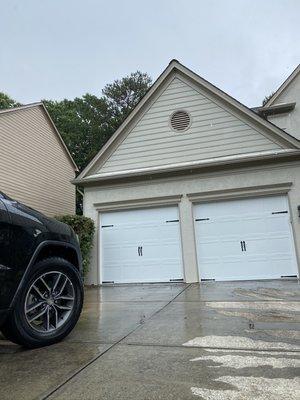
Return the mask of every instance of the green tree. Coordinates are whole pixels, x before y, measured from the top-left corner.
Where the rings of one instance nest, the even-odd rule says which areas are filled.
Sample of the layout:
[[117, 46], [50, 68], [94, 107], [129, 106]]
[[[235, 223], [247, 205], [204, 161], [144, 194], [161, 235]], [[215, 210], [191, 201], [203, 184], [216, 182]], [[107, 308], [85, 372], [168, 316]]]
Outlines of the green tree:
[[3, 92], [0, 92], [0, 109], [3, 109], [10, 108], [19, 106], [22, 105], [13, 99], [8, 95]]
[[148, 74], [138, 71], [120, 80], [116, 80], [111, 84], [105, 86], [102, 92], [103, 94], [116, 125], [119, 125], [125, 119], [140, 100], [145, 94], [151, 85], [152, 80]]
[[79, 98], [72, 100], [65, 99], [61, 101], [44, 100], [44, 103], [63, 138], [80, 170], [84, 168], [111, 136], [145, 94], [151, 85], [151, 78], [146, 74], [138, 71], [132, 74], [105, 86], [100, 97], [88, 93]]
[[274, 94], [276, 92], [272, 92], [272, 93], [266, 96], [265, 97], [262, 102], [262, 106], [265, 106], [266, 104], [269, 100]]
[[[61, 101], [49, 100], [42, 100], [80, 170], [82, 170], [107, 141], [145, 94], [149, 88], [152, 82], [151, 78], [145, 73], [138, 71], [123, 78], [105, 86], [100, 97], [87, 93], [81, 97], [78, 97], [73, 100], [65, 99]], [[5, 94], [0, 92], [0, 108], [14, 107], [20, 104]], [[80, 213], [82, 202], [81, 195], [77, 194], [77, 212]]]

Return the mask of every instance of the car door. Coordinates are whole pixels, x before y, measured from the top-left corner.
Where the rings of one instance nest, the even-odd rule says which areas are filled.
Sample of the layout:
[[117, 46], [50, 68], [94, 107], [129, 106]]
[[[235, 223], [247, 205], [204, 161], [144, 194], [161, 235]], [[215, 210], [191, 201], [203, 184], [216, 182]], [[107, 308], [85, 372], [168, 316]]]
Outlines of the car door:
[[9, 215], [6, 208], [0, 197], [0, 308], [4, 308], [7, 304], [9, 300], [8, 298], [11, 290], [12, 282], [10, 282], [11, 268], [11, 250], [10, 239], [11, 231], [10, 220]]

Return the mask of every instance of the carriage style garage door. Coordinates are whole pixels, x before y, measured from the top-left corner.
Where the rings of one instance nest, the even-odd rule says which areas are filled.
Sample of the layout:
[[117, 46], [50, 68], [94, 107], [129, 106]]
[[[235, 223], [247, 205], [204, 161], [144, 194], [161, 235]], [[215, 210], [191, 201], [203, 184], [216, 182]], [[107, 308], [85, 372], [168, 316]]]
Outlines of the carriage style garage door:
[[280, 278], [284, 276], [297, 276], [297, 268], [287, 197], [283, 196], [272, 196], [238, 200], [206, 203], [195, 205], [194, 210], [198, 265], [200, 279], [231, 280], [272, 279]]
[[175, 205], [171, 207], [150, 208], [144, 209], [102, 213], [101, 218], [100, 236], [101, 250], [101, 269], [102, 283], [108, 282], [121, 283], [166, 282], [179, 280], [183, 279], [179, 220], [178, 209]]

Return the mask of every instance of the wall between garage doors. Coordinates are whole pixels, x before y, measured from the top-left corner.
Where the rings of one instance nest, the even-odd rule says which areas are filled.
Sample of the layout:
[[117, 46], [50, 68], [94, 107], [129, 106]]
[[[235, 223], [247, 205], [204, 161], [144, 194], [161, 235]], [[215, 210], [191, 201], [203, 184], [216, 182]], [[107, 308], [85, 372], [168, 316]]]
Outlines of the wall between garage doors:
[[299, 269], [300, 239], [300, 219], [298, 215], [297, 207], [300, 203], [300, 162], [291, 162], [289, 163], [275, 164], [262, 167], [241, 168], [223, 172], [214, 172], [196, 175], [181, 176], [177, 178], [154, 179], [137, 183], [112, 184], [85, 188], [84, 207], [84, 214], [94, 220], [97, 227], [92, 254], [91, 267], [87, 279], [87, 284], [99, 284], [101, 280], [99, 275], [99, 227], [102, 211], [112, 209], [116, 210], [119, 206], [123, 208], [135, 206], [131, 203], [137, 203], [137, 208], [145, 202], [144, 206], [159, 205], [168, 202], [178, 203], [180, 214], [181, 233], [184, 269], [186, 282], [195, 282], [199, 280], [194, 232], [193, 213], [193, 202], [217, 199], [247, 197], [265, 194], [288, 193], [298, 264]]

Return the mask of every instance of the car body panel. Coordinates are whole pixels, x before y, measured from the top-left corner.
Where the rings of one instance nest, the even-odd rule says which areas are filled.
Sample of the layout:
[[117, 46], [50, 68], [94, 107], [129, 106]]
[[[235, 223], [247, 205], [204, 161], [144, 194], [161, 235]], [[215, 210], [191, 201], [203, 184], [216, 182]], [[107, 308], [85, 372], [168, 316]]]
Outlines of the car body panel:
[[16, 300], [23, 283], [33, 267], [41, 251], [47, 246], [55, 245], [73, 249], [77, 253], [78, 266], [81, 270], [81, 257], [79, 245], [75, 233], [69, 226], [54, 219], [45, 216], [37, 211], [30, 208], [16, 201], [11, 199], [0, 192], [0, 324], [4, 318], [5, 312], [12, 308], [14, 301]]

